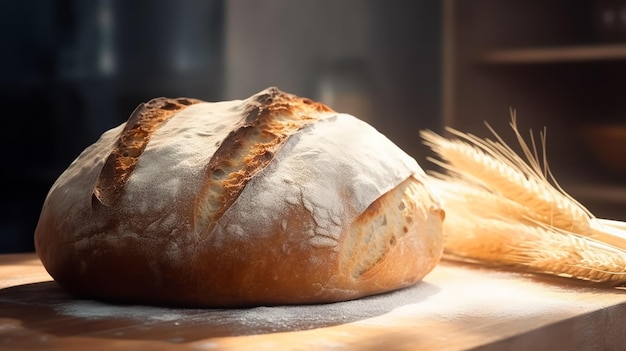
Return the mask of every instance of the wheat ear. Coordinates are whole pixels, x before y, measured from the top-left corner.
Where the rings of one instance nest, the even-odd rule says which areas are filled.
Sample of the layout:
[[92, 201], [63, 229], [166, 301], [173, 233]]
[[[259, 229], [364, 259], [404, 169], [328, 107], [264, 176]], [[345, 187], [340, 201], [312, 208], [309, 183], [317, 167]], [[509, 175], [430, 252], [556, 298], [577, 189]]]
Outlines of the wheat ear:
[[557, 227], [566, 230], [577, 231], [585, 231], [589, 229], [590, 213], [547, 182], [542, 172], [538, 173], [502, 142], [481, 139], [473, 135], [460, 132], [451, 128], [445, 129], [459, 139], [447, 139], [429, 131], [422, 132], [422, 136], [428, 146], [440, 156], [444, 162], [439, 164], [457, 177], [474, 181], [479, 180], [497, 195], [508, 198], [532, 208], [537, 216]]
[[626, 236], [615, 235], [603, 226], [594, 223], [595, 216], [560, 187], [550, 172], [545, 151], [545, 134], [542, 134], [543, 148], [543, 164], [539, 160], [538, 153], [533, 140], [530, 147], [518, 131], [515, 113], [512, 112], [510, 125], [514, 132], [526, 158], [520, 157], [512, 148], [508, 146], [496, 132], [488, 126], [496, 140], [485, 139], [450, 128], [445, 129], [457, 139], [447, 139], [431, 131], [422, 131], [421, 135], [425, 144], [441, 157], [441, 160], [430, 158], [430, 160], [448, 171], [450, 177], [479, 185], [487, 188], [496, 195], [513, 200], [532, 209], [532, 219], [563, 230], [592, 238], [626, 250]]
[[445, 226], [445, 250], [447, 254], [471, 260], [524, 267], [531, 271], [568, 276], [592, 281], [626, 283], [626, 223], [598, 219], [589, 211], [560, 187], [549, 170], [545, 148], [545, 130], [541, 135], [542, 147], [540, 156], [531, 131], [531, 144], [527, 143], [518, 131], [514, 110], [512, 112], [511, 126], [522, 150], [523, 158], [510, 148], [492, 128], [488, 126], [496, 140], [484, 139], [449, 128], [445, 129], [454, 137], [447, 139], [431, 131], [422, 131], [421, 135], [424, 141], [441, 159], [429, 158], [443, 168], [446, 174], [430, 172], [431, 180], [435, 189], [439, 191], [447, 214]]

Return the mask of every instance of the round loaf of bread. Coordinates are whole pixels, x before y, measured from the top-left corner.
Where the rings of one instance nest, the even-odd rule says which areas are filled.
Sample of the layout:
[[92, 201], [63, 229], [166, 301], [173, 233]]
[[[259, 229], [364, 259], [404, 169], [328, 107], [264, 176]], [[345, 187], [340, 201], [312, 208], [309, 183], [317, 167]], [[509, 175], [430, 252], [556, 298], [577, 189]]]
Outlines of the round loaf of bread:
[[325, 105], [269, 88], [247, 99], [212, 103], [184, 98], [159, 98], [138, 106], [126, 123], [104, 133], [98, 141], [82, 152], [53, 185], [46, 198], [35, 233], [35, 249], [48, 272], [65, 289], [75, 296], [116, 302], [201, 307], [228, 307], [335, 302], [389, 291], [415, 284], [431, 271], [441, 258], [443, 211], [427, 185], [427, 178], [417, 162], [368, 124], [352, 116], [333, 111]]

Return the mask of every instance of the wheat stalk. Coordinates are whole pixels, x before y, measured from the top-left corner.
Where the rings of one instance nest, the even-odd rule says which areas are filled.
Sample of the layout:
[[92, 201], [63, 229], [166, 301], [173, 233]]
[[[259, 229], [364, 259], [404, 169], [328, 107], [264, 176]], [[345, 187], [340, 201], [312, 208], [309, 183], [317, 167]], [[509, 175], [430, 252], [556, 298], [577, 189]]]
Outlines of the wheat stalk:
[[512, 110], [510, 125], [520, 145], [524, 159], [520, 156], [489, 126], [496, 140], [484, 139], [449, 128], [445, 129], [454, 137], [445, 138], [431, 131], [422, 131], [421, 135], [424, 141], [441, 159], [429, 158], [443, 168], [446, 174], [429, 172], [433, 187], [439, 191], [447, 213], [445, 227], [445, 250], [447, 255], [494, 264], [514, 265], [531, 271], [571, 277], [598, 282], [626, 283], [626, 223], [598, 219], [558, 185], [548, 166], [545, 144], [546, 138], [545, 130], [541, 134], [542, 150], [538, 150], [532, 133], [529, 145], [518, 131], [515, 114]]
[[452, 214], [444, 226], [446, 255], [462, 259], [469, 259], [483, 263], [519, 267], [530, 272], [547, 274], [609, 284], [618, 285], [626, 282], [626, 253], [611, 246], [570, 233], [552, 228], [547, 228], [540, 225], [531, 225], [502, 219], [478, 217], [472, 220], [463, 215]]

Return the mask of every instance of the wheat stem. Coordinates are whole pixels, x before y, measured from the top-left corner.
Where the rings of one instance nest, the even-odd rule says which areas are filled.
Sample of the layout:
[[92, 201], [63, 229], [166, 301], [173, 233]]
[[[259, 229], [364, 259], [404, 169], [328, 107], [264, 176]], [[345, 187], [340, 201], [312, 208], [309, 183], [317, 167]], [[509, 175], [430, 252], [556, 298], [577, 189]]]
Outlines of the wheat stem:
[[[479, 218], [473, 221], [461, 220], [448, 221], [444, 226], [445, 238], [445, 252], [456, 257], [466, 257], [486, 263], [519, 267], [531, 272], [549, 274], [602, 283], [610, 283], [616, 285], [626, 283], [626, 253], [611, 246], [556, 229], [492, 218]], [[457, 215], [452, 217], [457, 219], [466, 217]]]

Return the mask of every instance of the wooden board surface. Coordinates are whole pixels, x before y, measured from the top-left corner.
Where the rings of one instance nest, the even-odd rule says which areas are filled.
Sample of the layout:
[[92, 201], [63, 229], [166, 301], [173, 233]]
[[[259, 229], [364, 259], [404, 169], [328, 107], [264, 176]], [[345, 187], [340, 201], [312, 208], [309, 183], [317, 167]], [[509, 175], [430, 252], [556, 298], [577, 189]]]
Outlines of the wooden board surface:
[[545, 279], [514, 273], [452, 263], [444, 261], [420, 283], [413, 287], [392, 293], [353, 301], [324, 305], [264, 307], [231, 310], [175, 309], [145, 306], [122, 306], [69, 298], [51, 279], [34, 254], [0, 255], [0, 349], [92, 350], [129, 349], [252, 350], [432, 350], [548, 350], [621, 350], [626, 343], [626, 292], [615, 289], [599, 289], [564, 280]]

